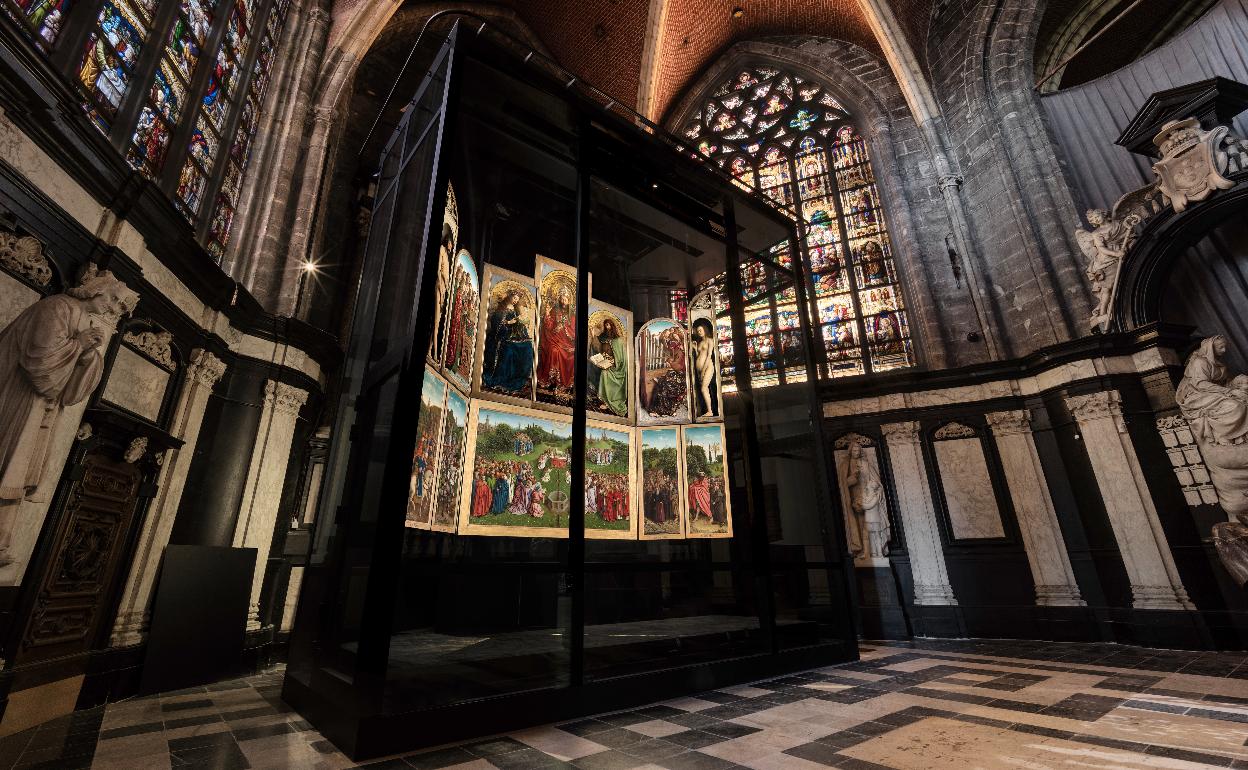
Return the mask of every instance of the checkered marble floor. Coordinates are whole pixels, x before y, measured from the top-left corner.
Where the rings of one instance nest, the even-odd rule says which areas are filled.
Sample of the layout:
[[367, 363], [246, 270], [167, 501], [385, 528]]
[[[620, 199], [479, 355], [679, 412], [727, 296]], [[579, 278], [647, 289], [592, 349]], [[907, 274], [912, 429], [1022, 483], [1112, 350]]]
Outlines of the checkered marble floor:
[[[812, 770], [826, 767], [898, 770], [1084, 768], [1248, 768], [1248, 657], [1241, 653], [1189, 653], [1098, 644], [926, 640], [913, 643], [864, 644], [861, 661], [672, 700], [636, 709], [380, 760], [363, 766], [380, 770], [454, 768], [461, 770], [576, 768], [583, 770], [714, 770], [743, 767], [758, 770]], [[0, 767], [129, 769], [194, 768], [314, 768], [328, 770], [357, 767], [279, 700], [281, 669], [263, 675], [156, 697], [135, 699], [84, 712], [0, 740]]]

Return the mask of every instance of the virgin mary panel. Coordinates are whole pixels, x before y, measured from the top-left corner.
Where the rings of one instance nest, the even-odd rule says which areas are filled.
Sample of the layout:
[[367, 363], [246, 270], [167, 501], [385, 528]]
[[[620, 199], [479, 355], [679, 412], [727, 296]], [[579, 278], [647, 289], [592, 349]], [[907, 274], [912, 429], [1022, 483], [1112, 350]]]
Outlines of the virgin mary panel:
[[689, 348], [687, 335], [681, 323], [669, 318], [658, 318], [647, 322], [637, 335], [637, 421], [639, 425], [691, 423], [687, 366]]
[[473, 395], [494, 400], [526, 405], [531, 404], [533, 396], [534, 338], [536, 291], [530, 279], [487, 263], [484, 270], [483, 298], [478, 328], [484, 330], [484, 342], [478, 346], [473, 381]]

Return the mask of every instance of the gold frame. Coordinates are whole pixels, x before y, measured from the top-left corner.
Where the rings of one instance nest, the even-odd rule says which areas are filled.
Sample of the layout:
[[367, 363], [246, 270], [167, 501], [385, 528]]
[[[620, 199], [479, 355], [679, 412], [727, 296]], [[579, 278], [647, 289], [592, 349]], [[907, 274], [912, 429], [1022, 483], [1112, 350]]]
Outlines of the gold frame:
[[515, 416], [542, 420], [567, 426], [570, 438], [572, 424], [571, 420], [546, 411], [495, 402], [472, 399], [470, 409], [468, 428], [468, 446], [465, 453], [465, 470], [471, 470], [471, 482], [462, 486], [457, 531], [461, 535], [523, 537], [568, 538], [568, 527], [527, 527], [511, 525], [477, 525], [471, 521], [471, 512], [477, 450], [478, 426], [480, 412], [483, 408]]
[[471, 252], [461, 247], [454, 255], [450, 269], [452, 281], [448, 291], [450, 299], [449, 305], [453, 310], [454, 298], [459, 285], [454, 279], [462, 256], [466, 255], [468, 263], [472, 266], [472, 276], [477, 297], [478, 308], [475, 314], [477, 321], [472, 341], [472, 349], [468, 377], [463, 379], [447, 365], [445, 360], [450, 328], [449, 324], [443, 324], [442, 338], [439, 342], [439, 368], [444, 378], [463, 393], [470, 393], [477, 359], [477, 349], [483, 345], [481, 338], [483, 332], [480, 322], [480, 310], [482, 298], [481, 276]]
[[[591, 430], [595, 429], [612, 431], [627, 436], [628, 452], [627, 468], [629, 497], [629, 518], [630, 526], [628, 530], [613, 530], [585, 528], [585, 539], [596, 539], [637, 540], [639, 532], [637, 467], [635, 461], [637, 450], [637, 438], [635, 430], [630, 427], [604, 421], [586, 419], [586, 443], [588, 444]], [[586, 472], [588, 473], [588, 458], [586, 458]]]
[[473, 398], [495, 403], [503, 403], [524, 406], [531, 406], [535, 403], [533, 398], [521, 398], [484, 391], [482, 385], [483, 363], [490, 305], [489, 298], [492, 293], [492, 284], [493, 280], [514, 282], [531, 294], [533, 313], [530, 319], [530, 330], [533, 343], [533, 358], [529, 379], [529, 387], [534, 398], [536, 394], [537, 320], [537, 289], [527, 277], [487, 263], [482, 273], [481, 298], [478, 319], [478, 340], [475, 347], [471, 394]]
[[468, 429], [474, 400], [454, 387], [454, 383], [449, 383], [444, 400], [443, 417], [440, 436], [445, 436], [447, 417], [450, 413], [450, 401], [453, 395], [463, 400], [465, 404], [464, 423], [464, 444], [460, 460], [460, 490], [457, 494], [451, 510], [450, 524], [438, 524], [438, 511], [437, 504], [440, 490], [441, 473], [444, 464], [449, 458], [442, 456], [444, 442], [440, 440], [433, 495], [434, 505], [427, 527], [423, 527], [435, 532], [456, 533], [458, 525], [458, 515], [459, 497], [462, 493], [464, 461], [467, 455], [470, 436]]
[[[649, 320], [639, 329], [634, 337], [634, 383], [636, 411], [635, 424], [640, 427], [687, 424], [692, 422], [692, 407], [690, 401], [690, 378], [687, 361], [690, 349], [688, 332], [685, 325], [674, 319], [665, 317], [658, 317]], [[684, 379], [685, 383], [684, 416], [678, 409], [677, 414], [667, 417], [650, 417], [643, 421], [643, 409], [640, 396], [642, 379], [645, 375], [642, 367], [643, 357], [641, 349], [643, 336], [651, 326], [658, 323], [667, 323], [679, 330], [684, 337], [685, 358]]]
[[586, 330], [592, 330], [594, 318], [600, 314], [608, 314], [623, 324], [621, 331], [624, 341], [624, 347], [628, 357], [626, 390], [627, 414], [623, 416], [586, 409], [587, 419], [592, 419], [618, 423], [632, 427], [636, 424], [637, 407], [636, 396], [636, 349], [635, 340], [632, 334], [633, 320], [633, 312], [605, 303], [591, 299], [589, 306], [589, 318]]
[[[694, 424], [722, 423], [724, 419], [723, 382], [722, 366], [721, 366], [715, 302], [716, 289], [712, 287], [700, 292], [690, 300], [688, 307], [688, 329], [689, 363], [688, 368], [690, 416]], [[692, 334], [695, 320], [706, 319], [711, 324], [711, 335], [713, 366], [715, 377], [713, 388], [719, 411], [719, 415], [698, 416], [695, 410], [700, 397], [696, 391]], [[710, 309], [694, 308], [704, 297], [709, 297]]]
[[[706, 423], [680, 426], [680, 443], [681, 473], [684, 489], [686, 515], [685, 522], [685, 538], [698, 539], [729, 539], [733, 537], [733, 523], [731, 499], [731, 490], [726, 443], [726, 432], [723, 423]], [[687, 432], [693, 430], [717, 430], [722, 454], [721, 465], [723, 469], [724, 497], [726, 532], [706, 533], [695, 533], [694, 528], [693, 512], [688, 509], [688, 468], [685, 456], [688, 443], [686, 439]]]
[[[676, 425], [641, 427], [636, 428], [636, 448], [635, 458], [637, 483], [641, 492], [637, 501], [638, 539], [643, 541], [652, 540], [672, 540], [685, 539], [688, 521], [687, 510], [687, 493], [685, 487], [684, 443], [680, 425]], [[648, 431], [674, 431], [676, 435], [677, 463], [677, 501], [679, 529], [678, 533], [650, 535], [645, 533], [644, 518], [644, 453], [645, 447], [644, 434]]]
[[[437, 371], [433, 364], [427, 363], [423, 370], [419, 399], [420, 403], [417, 425], [417, 441], [420, 441], [420, 418], [425, 414], [424, 389], [430, 377], [443, 388], [439, 405], [440, 413], [435, 433], [434, 453], [426, 468], [432, 467], [432, 481], [422, 501], [430, 501], [436, 496], [437, 474], [441, 457], [441, 438], [445, 413], [447, 395], [450, 385]], [[409, 479], [409, 496], [405, 512], [404, 523], [406, 527], [423, 530], [430, 530], [433, 517], [433, 508], [429, 508], [429, 517], [425, 522], [411, 518], [415, 501], [415, 491], [413, 485], [416, 470], [413, 466]], [[414, 467], [414, 454], [412, 462]]]
[[[563, 274], [573, 284], [573, 322], [575, 327], [577, 272], [575, 267], [538, 254], [535, 258], [535, 263], [533, 283], [535, 288], [535, 319], [533, 331], [534, 343], [533, 388], [532, 405], [548, 411], [563, 414], [572, 414], [573, 408], [540, 400], [539, 393], [538, 366], [540, 362], [541, 338], [541, 329], [544, 305], [543, 284], [546, 280], [551, 279], [558, 274]], [[592, 275], [587, 272], [585, 276], [592, 297]], [[573, 395], [577, 384], [573, 383]]]

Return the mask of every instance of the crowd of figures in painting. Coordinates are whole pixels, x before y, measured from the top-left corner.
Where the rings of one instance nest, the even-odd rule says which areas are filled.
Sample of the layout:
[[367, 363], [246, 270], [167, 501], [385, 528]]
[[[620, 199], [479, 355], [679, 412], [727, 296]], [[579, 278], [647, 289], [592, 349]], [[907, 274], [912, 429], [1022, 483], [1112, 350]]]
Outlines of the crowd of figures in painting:
[[[571, 499], [571, 416], [575, 395], [577, 272], [572, 266], [536, 254], [532, 278], [486, 263], [479, 284], [476, 261], [461, 242], [457, 198], [450, 186], [441, 235], [432, 336], [422, 386], [406, 521], [411, 528], [485, 535], [567, 537]], [[586, 534], [593, 538], [731, 537], [732, 531], [723, 427], [722, 418], [719, 356], [714, 303], [707, 301], [684, 322], [659, 317], [644, 324], [629, 344], [634, 321], [632, 312], [590, 298], [588, 325], [587, 429], [584, 501]], [[671, 426], [653, 430], [633, 426]]]

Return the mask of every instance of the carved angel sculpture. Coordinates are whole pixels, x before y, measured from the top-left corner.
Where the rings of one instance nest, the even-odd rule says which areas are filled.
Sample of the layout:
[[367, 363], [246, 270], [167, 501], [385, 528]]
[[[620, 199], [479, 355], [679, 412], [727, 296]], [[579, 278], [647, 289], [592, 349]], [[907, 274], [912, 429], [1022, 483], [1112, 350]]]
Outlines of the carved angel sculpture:
[[1112, 315], [1112, 305], [1121, 261], [1136, 238], [1133, 223], [1112, 220], [1103, 209], [1091, 209], [1086, 215], [1091, 231], [1076, 227], [1075, 235], [1082, 251], [1088, 259], [1085, 272], [1097, 301], [1089, 322], [1092, 330], [1107, 331]]

